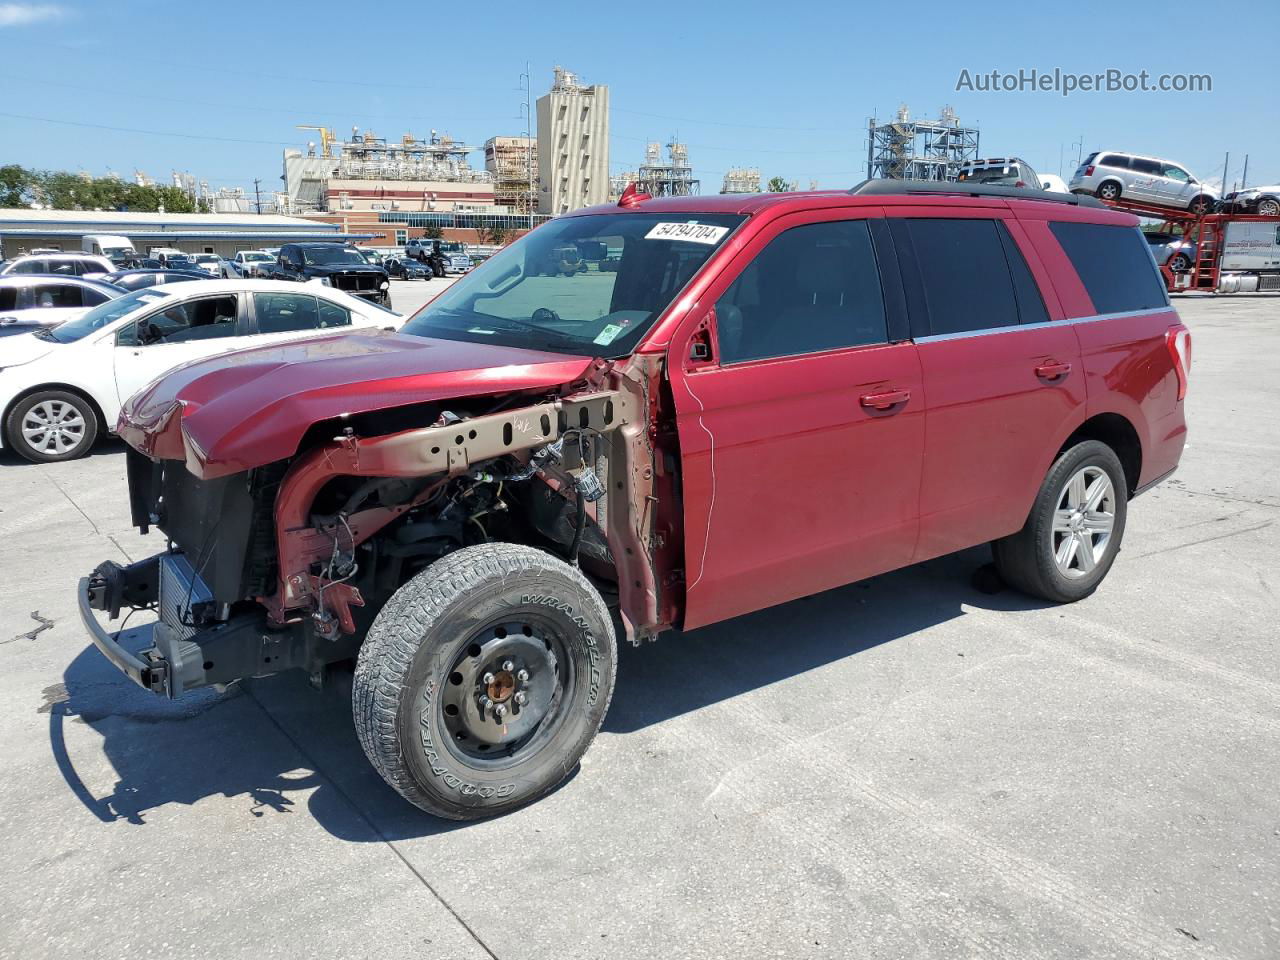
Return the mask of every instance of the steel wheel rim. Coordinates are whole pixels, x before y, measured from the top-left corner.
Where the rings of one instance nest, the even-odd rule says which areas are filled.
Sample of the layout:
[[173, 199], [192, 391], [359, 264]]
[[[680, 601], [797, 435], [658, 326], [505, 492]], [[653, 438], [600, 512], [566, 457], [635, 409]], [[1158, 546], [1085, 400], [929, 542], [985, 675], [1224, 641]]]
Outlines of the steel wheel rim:
[[41, 453], [59, 455], [72, 451], [83, 442], [87, 425], [83, 414], [72, 404], [59, 400], [46, 400], [32, 406], [22, 417], [20, 428], [24, 442], [33, 450]]
[[455, 758], [473, 768], [500, 770], [528, 760], [556, 735], [566, 716], [566, 693], [573, 689], [574, 671], [565, 639], [559, 629], [539, 615], [508, 615], [475, 631], [461, 647], [442, 683], [438, 706], [438, 720], [445, 735], [441, 738]]
[[1054, 510], [1051, 548], [1054, 562], [1061, 574], [1069, 579], [1079, 579], [1090, 575], [1106, 558], [1112, 546], [1115, 518], [1116, 495], [1114, 485], [1108, 473], [1100, 467], [1091, 465], [1080, 469], [1067, 481], [1060, 493]]

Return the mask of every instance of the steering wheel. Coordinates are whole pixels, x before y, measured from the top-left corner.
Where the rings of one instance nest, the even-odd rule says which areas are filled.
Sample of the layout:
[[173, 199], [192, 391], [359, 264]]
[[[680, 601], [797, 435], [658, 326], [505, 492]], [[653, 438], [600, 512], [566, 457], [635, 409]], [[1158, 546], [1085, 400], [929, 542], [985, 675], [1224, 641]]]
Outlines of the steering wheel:
[[560, 318], [556, 312], [546, 307], [539, 307], [533, 311], [530, 319], [541, 323], [552, 323], [559, 322]]

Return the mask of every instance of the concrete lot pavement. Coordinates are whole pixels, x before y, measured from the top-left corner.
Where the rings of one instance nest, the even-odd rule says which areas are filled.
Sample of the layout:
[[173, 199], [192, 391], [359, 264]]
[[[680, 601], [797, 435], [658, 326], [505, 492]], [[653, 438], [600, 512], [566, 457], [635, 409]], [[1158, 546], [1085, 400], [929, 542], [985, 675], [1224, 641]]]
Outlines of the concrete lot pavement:
[[[1280, 665], [1277, 649], [1280, 525], [1280, 297], [1179, 298], [1176, 304], [1194, 334], [1189, 446], [1177, 477], [1132, 504], [1123, 553], [1099, 593], [1074, 607], [1050, 607], [1010, 592], [982, 595], [969, 584], [984, 551], [969, 551], [731, 622], [622, 651], [613, 708], [579, 772], [548, 799], [505, 818], [466, 826], [438, 821], [409, 807], [369, 769], [352, 730], [345, 678], [318, 694], [297, 676], [271, 677], [173, 704], [142, 693], [89, 648], [75, 611], [74, 582], [104, 559], [141, 559], [164, 545], [129, 528], [120, 442], [104, 442], [87, 461], [37, 467], [0, 455], [0, 730], [5, 774], [0, 780], [0, 957], [340, 957], [663, 958], [690, 957], [1273, 958], [1280, 955]], [[396, 284], [397, 310], [427, 294]]]

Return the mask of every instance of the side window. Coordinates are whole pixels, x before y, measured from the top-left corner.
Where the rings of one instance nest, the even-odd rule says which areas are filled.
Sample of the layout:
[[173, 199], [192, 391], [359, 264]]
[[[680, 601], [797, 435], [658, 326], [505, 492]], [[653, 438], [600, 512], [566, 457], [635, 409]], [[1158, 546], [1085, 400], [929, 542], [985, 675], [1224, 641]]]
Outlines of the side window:
[[1167, 163], [1163, 168], [1163, 176], [1170, 179], [1184, 183], [1189, 182], [1190, 176], [1186, 171], [1179, 167]]
[[327, 328], [351, 325], [352, 320], [350, 311], [334, 303], [325, 300], [317, 297], [319, 305], [319, 327]]
[[320, 324], [316, 297], [296, 294], [254, 293], [254, 301], [258, 333], [276, 333], [317, 329]]
[[112, 298], [105, 292], [92, 288], [82, 288], [83, 302], [85, 306], [95, 306], [105, 302]]
[[17, 295], [18, 291], [16, 287], [5, 287], [0, 289], [0, 311], [14, 310], [17, 306]]
[[797, 226], [779, 235], [749, 264], [715, 304], [722, 364], [761, 359], [799, 355], [840, 348], [886, 343], [888, 339], [884, 301], [879, 272], [866, 220], [851, 220]]
[[86, 305], [82, 295], [82, 287], [70, 284], [49, 283], [36, 286], [32, 292], [32, 298], [33, 306], [40, 308], [74, 308]]
[[49, 272], [47, 259], [41, 258], [27, 260], [15, 265], [11, 272], [23, 274], [36, 274]]
[[[137, 338], [145, 345], [192, 342], [236, 336], [237, 330], [237, 298], [233, 295], [199, 299], [176, 305], [140, 320]], [[123, 331], [117, 342], [123, 345], [125, 335]]]
[[81, 261], [75, 260], [51, 260], [49, 263], [48, 273], [55, 275], [62, 275], [75, 276], [79, 275], [79, 271], [78, 267]]
[[998, 223], [984, 219], [906, 219], [905, 223], [915, 254], [929, 320], [929, 335], [935, 336], [1016, 325], [1019, 321], [1019, 311], [1011, 271]]
[[1098, 161], [1100, 165], [1116, 168], [1127, 169], [1130, 167], [1130, 158], [1123, 155], [1110, 154], [1104, 156]]
[[1161, 164], [1153, 160], [1138, 158], [1132, 158], [1131, 163], [1131, 168], [1134, 172], [1151, 176], [1160, 176], [1163, 172], [1163, 168]]
[[1048, 315], [1041, 292], [1020, 250], [1004, 223], [997, 222], [997, 231], [1004, 248], [1007, 263], [1013, 280], [1015, 297], [1018, 307], [1019, 320], [1021, 324], [1048, 323]]
[[1072, 263], [1099, 315], [1165, 307], [1168, 303], [1163, 283], [1152, 259], [1151, 253], [1137, 228], [1086, 223], [1050, 222], [1050, 229]]

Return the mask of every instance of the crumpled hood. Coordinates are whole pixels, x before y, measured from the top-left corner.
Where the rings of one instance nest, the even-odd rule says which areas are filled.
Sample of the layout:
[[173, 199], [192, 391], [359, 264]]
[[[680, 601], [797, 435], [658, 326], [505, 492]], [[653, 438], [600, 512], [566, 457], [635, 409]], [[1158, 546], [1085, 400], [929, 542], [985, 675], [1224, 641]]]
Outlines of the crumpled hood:
[[192, 474], [207, 479], [247, 470], [294, 455], [308, 427], [332, 418], [436, 400], [556, 387], [583, 378], [592, 359], [502, 346], [433, 339], [376, 331], [361, 331], [248, 349], [186, 364], [168, 373], [124, 403], [116, 431], [134, 448], [151, 457], [184, 460]]

